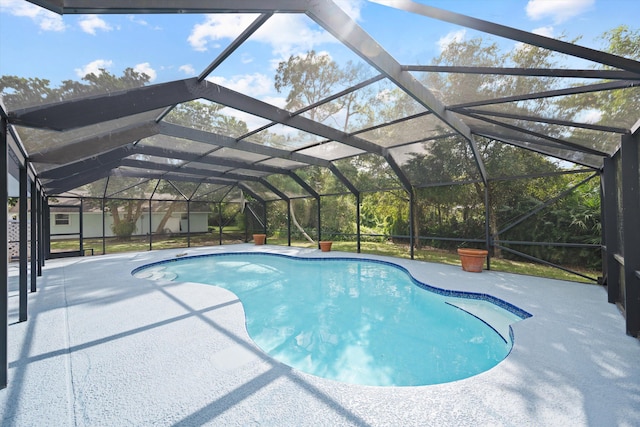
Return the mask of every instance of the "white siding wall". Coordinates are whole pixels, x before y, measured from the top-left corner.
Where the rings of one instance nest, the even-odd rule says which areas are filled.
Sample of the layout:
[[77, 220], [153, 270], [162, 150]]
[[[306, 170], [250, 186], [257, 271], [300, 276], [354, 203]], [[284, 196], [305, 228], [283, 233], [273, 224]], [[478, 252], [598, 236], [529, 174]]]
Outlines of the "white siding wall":
[[[102, 237], [102, 212], [85, 212], [83, 216], [83, 233], [85, 238]], [[79, 220], [78, 213], [73, 212], [69, 212], [69, 225], [55, 225], [55, 215], [52, 213], [50, 222], [51, 228], [51, 234], [66, 233], [78, 233], [79, 227]], [[192, 212], [190, 215], [190, 232], [194, 233], [205, 232], [208, 230], [208, 214], [204, 212]], [[186, 220], [181, 221], [182, 213], [178, 212], [174, 212], [164, 227], [172, 233], [186, 233]], [[135, 234], [149, 234], [149, 217], [146, 212], [137, 221]], [[105, 216], [105, 237], [115, 236], [112, 231], [113, 218], [109, 212]], [[153, 213], [152, 218], [152, 228], [154, 232], [164, 216], [164, 213]], [[52, 239], [56, 239], [55, 235]], [[60, 238], [66, 238], [62, 236]]]

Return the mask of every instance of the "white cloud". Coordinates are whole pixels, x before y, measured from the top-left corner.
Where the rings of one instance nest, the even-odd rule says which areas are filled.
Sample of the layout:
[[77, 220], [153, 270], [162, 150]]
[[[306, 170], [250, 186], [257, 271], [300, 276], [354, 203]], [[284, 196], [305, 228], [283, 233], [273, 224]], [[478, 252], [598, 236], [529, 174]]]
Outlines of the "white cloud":
[[113, 29], [107, 22], [100, 18], [94, 15], [80, 19], [79, 24], [81, 28], [84, 32], [92, 35], [96, 35], [96, 30], [109, 31]]
[[66, 26], [61, 16], [45, 9], [22, 0], [0, 0], [0, 12], [4, 13], [8, 13], [15, 16], [30, 18], [42, 31], [51, 31], [60, 32], [65, 30]]
[[529, 18], [533, 20], [538, 20], [547, 17], [551, 18], [557, 24], [565, 21], [591, 9], [596, 0], [529, 0], [526, 7], [526, 12]]
[[287, 103], [286, 98], [287, 97], [285, 97], [264, 96], [261, 100], [271, 105], [284, 109]]
[[138, 18], [137, 16], [133, 15], [128, 15], [128, 20], [133, 23], [144, 27], [148, 27], [154, 30], [161, 30], [162, 28], [158, 26], [152, 26], [147, 20]]
[[106, 70], [113, 65], [113, 61], [109, 60], [99, 59], [86, 64], [83, 68], [76, 68], [75, 71], [78, 77], [82, 78], [89, 74], [101, 75], [101, 68]]
[[588, 109], [580, 112], [574, 119], [577, 122], [593, 124], [597, 123], [601, 120], [602, 116], [602, 111], [595, 109]]
[[246, 123], [249, 130], [257, 129], [271, 122], [260, 117], [249, 114], [238, 110], [227, 108], [226, 107], [222, 109], [219, 112], [225, 115], [233, 117], [237, 119]]
[[149, 76], [149, 81], [152, 82], [157, 79], [157, 72], [152, 68], [148, 62], [144, 62], [146, 63], [141, 63], [136, 65], [133, 67], [134, 71], [138, 72], [139, 73], [143, 73]]
[[135, 15], [128, 15], [128, 18], [130, 22], [143, 26], [149, 26], [148, 22], [146, 20], [137, 18]]
[[193, 28], [191, 33], [187, 39], [190, 45], [197, 51], [206, 51], [210, 41], [216, 41], [222, 39], [234, 39], [255, 19], [255, 15], [236, 14], [230, 15], [221, 14], [217, 15], [211, 15], [207, 16], [204, 22], [200, 24], [196, 24]]
[[[534, 29], [531, 32], [535, 34], [551, 38], [554, 38], [554, 28], [551, 26], [544, 26], [546, 27], [542, 27]], [[531, 47], [532, 46], [521, 42], [517, 42], [515, 45], [515, 50], [518, 51], [523, 49], [527, 49]]]
[[[336, 42], [336, 40], [325, 31], [318, 27], [310, 25], [310, 20], [303, 15], [295, 14], [277, 14], [272, 17], [252, 36], [251, 40], [271, 45], [272, 53], [282, 58], [286, 58], [293, 54], [307, 51], [322, 43]], [[218, 47], [214, 42], [225, 39], [234, 39], [252, 22], [256, 19], [257, 15], [237, 14], [227, 15], [208, 15], [203, 23], [195, 25], [188, 39], [189, 44], [197, 51], [206, 51], [211, 47]]]
[[363, 0], [334, 0], [335, 3], [341, 8], [353, 19], [357, 21], [360, 20], [360, 12], [364, 2]]
[[189, 76], [192, 76], [196, 74], [196, 72], [194, 68], [191, 64], [186, 64], [181, 66], [177, 69], [182, 72]]
[[248, 53], [243, 53], [241, 56], [241, 62], [244, 64], [248, 64], [252, 62], [253, 62], [254, 59], [253, 56]]
[[544, 27], [536, 28], [531, 31], [532, 33], [551, 38], [555, 37], [554, 36], [554, 28], [551, 26], [546, 26]]
[[272, 91], [273, 83], [269, 77], [259, 73], [253, 73], [255, 74], [235, 75], [228, 79], [220, 76], [212, 76], [206, 79], [208, 80], [235, 91], [249, 95], [253, 97], [258, 97], [269, 93]]
[[447, 47], [449, 45], [453, 43], [458, 43], [462, 42], [465, 38], [466, 34], [466, 30], [462, 29], [463, 30], [453, 31], [440, 38], [437, 42], [440, 52], [443, 52]]

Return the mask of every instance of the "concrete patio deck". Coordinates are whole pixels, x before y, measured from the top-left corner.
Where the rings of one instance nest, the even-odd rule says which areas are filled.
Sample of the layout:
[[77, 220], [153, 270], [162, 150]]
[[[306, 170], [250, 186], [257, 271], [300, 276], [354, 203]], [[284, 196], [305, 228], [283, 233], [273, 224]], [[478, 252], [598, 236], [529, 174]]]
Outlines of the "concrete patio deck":
[[17, 324], [17, 266], [10, 265], [9, 324], [9, 386], [0, 392], [1, 426], [121, 426], [278, 425], [471, 426], [485, 425], [640, 426], [640, 341], [625, 335], [623, 318], [616, 307], [610, 304], [602, 287], [495, 272], [467, 273], [454, 266], [372, 256], [405, 266], [416, 277], [432, 286], [492, 294], [533, 314], [531, 318], [514, 324], [515, 346], [507, 359], [489, 371], [461, 381], [422, 387], [376, 387], [345, 384], [305, 374], [275, 361], [256, 347], [245, 332], [243, 307], [232, 292], [201, 284], [152, 281], [133, 278], [130, 272], [138, 266], [186, 253], [190, 255], [228, 251], [270, 251], [299, 256], [359, 256], [352, 254], [295, 248], [245, 245], [195, 248], [64, 259], [48, 261], [38, 282], [38, 293], [29, 294], [29, 321]]

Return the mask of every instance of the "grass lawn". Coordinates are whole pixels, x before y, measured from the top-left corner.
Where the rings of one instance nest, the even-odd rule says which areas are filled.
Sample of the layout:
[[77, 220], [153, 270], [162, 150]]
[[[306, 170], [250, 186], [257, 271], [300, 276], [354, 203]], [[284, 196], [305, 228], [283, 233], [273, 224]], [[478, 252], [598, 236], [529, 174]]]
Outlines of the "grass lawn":
[[[594, 282], [559, 269], [532, 262], [491, 258], [491, 270], [564, 280], [593, 284]], [[361, 252], [403, 258], [410, 258], [409, 248], [403, 245], [399, 245], [388, 242], [363, 242], [361, 244]], [[460, 265], [459, 257], [456, 252], [432, 248], [414, 250], [414, 259], [424, 261], [455, 265]], [[333, 241], [332, 250], [351, 252], [357, 252], [357, 242], [352, 242]], [[576, 268], [571, 269], [585, 275], [597, 278], [602, 272]], [[287, 245], [286, 239], [280, 239], [268, 238], [268, 244]], [[292, 242], [292, 246], [309, 247], [316, 247], [308, 242]]]
[[[491, 258], [491, 270], [587, 283], [594, 282], [562, 270], [531, 262]], [[409, 248], [405, 245], [400, 245], [389, 242], [368, 242], [362, 241], [360, 252], [402, 258], [410, 258]], [[426, 248], [414, 251], [414, 259], [424, 261], [455, 265], [461, 265], [458, 256], [455, 252], [432, 248]], [[150, 250], [148, 237], [132, 237], [131, 240], [125, 241], [113, 239], [106, 239], [106, 253], [114, 253]], [[187, 248], [187, 236], [153, 236], [152, 249]], [[190, 239], [190, 245], [194, 247], [220, 245], [218, 233], [193, 235]], [[58, 240], [51, 243], [52, 251], [78, 250], [78, 240], [65, 241]], [[334, 241], [331, 249], [346, 252], [357, 253], [357, 243], [353, 241]], [[93, 248], [95, 255], [102, 254], [102, 239], [84, 239], [84, 248]], [[224, 235], [222, 244], [233, 244], [242, 242], [242, 236], [235, 234]], [[267, 240], [269, 244], [286, 246], [288, 241], [284, 238], [276, 238], [272, 237]], [[575, 268], [571, 269], [585, 275], [596, 278], [601, 272]], [[318, 247], [306, 241], [292, 242], [292, 246], [312, 248]]]

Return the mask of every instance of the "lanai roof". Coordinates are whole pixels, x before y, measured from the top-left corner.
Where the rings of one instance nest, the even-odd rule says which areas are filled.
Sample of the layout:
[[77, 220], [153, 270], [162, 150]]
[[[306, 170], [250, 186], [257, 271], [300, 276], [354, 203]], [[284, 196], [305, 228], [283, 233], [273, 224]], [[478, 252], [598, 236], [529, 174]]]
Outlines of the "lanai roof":
[[[429, 179], [428, 173], [417, 175], [408, 169], [412, 158], [429, 153], [435, 145], [452, 148], [474, 166], [473, 171], [455, 178], [461, 182], [486, 182], [491, 174], [478, 150], [478, 140], [498, 141], [591, 169], [600, 169], [604, 160], [618, 149], [621, 134], [630, 134], [638, 117], [616, 117], [615, 122], [593, 124], [584, 119], [584, 111], [563, 112], [551, 105], [532, 114], [525, 104], [539, 101], [586, 97], [595, 92], [614, 92], [634, 98], [640, 93], [640, 62], [602, 51], [410, 1], [376, 1], [375, 7], [388, 8], [394, 17], [439, 21], [554, 52], [560, 65], [553, 68], [493, 67], [475, 64], [427, 65], [401, 63], [372, 34], [375, 29], [365, 28], [330, 0], [185, 0], [181, 1], [29, 0], [34, 4], [61, 14], [219, 13], [224, 14], [253, 13], [252, 21], [197, 77], [159, 83], [126, 90], [112, 90], [49, 104], [3, 104], [10, 126], [9, 142], [15, 152], [23, 151], [48, 195], [64, 195], [81, 186], [97, 182], [104, 186], [104, 195], [113, 194], [108, 188], [119, 180], [168, 180], [178, 191], [183, 182], [199, 184], [184, 191], [185, 198], [199, 199], [198, 195], [229, 194], [229, 188], [240, 188], [262, 201], [319, 195], [317, 188], [298, 173], [306, 167], [329, 168], [343, 191], [355, 193], [377, 188], [374, 183], [354, 177], [349, 166], [354, 159], [379, 155], [397, 187], [406, 189], [438, 183], [438, 178]], [[339, 41], [340, 49], [346, 49], [355, 64], [363, 68], [362, 79], [337, 90], [333, 95], [290, 111], [210, 79], [211, 73], [241, 49], [267, 21], [279, 14], [300, 14]], [[497, 97], [458, 100], [427, 84], [427, 74], [455, 75], [466, 84], [473, 84], [491, 75], [524, 80], [554, 78], [554, 84], [545, 91], [529, 92], [517, 84]], [[252, 127], [245, 133], [215, 132], [185, 125], [174, 114], [176, 106], [192, 101], [202, 101], [223, 107], [220, 112], [239, 113], [251, 118]], [[313, 113], [330, 105], [342, 106], [341, 100], [366, 91], [379, 99], [391, 93], [407, 107], [390, 113], [374, 108], [367, 121], [352, 121], [347, 128]], [[388, 22], [393, 29], [402, 32], [402, 19]], [[596, 110], [602, 106], [592, 104], [587, 108]], [[275, 140], [272, 135], [287, 135]], [[280, 186], [285, 181], [295, 185]]]

